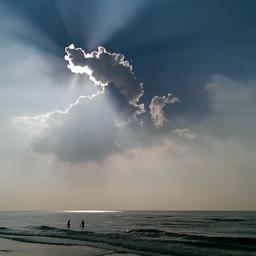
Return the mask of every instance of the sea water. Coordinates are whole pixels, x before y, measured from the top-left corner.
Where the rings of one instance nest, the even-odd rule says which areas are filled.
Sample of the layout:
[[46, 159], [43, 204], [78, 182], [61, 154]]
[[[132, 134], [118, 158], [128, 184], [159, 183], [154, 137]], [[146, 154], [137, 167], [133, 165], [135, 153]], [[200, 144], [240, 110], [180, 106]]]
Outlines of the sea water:
[[[32, 212], [0, 212], [0, 238], [17, 241], [26, 244], [53, 244], [57, 246], [91, 246], [95, 248], [108, 250], [112, 253], [144, 255], [165, 255], [182, 256], [187, 255], [191, 256], [198, 255], [208, 256], [215, 255], [242, 255], [247, 256], [256, 255], [256, 212], [236, 212], [164, 211], [78, 211]], [[65, 224], [70, 218], [71, 224], [69, 230]], [[83, 219], [85, 222], [85, 227], [81, 229], [80, 224]]]

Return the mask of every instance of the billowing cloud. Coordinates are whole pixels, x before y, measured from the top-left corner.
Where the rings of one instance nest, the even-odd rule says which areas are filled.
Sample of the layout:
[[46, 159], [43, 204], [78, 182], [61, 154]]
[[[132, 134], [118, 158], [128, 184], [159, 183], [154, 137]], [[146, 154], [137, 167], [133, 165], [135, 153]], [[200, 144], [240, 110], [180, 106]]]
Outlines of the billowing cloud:
[[100, 46], [98, 47], [98, 51], [94, 51], [90, 53], [86, 53], [80, 48], [75, 48], [73, 44], [69, 45], [71, 46], [65, 48], [66, 55], [65, 58], [69, 63], [68, 68], [74, 73], [86, 74], [92, 82], [101, 89], [100, 90], [104, 92], [105, 87], [111, 83], [116, 88], [121, 91], [120, 92], [126, 99], [135, 109], [130, 119], [131, 120], [135, 120], [137, 116], [145, 112], [143, 103], [139, 103], [139, 101], [142, 96], [144, 92], [142, 83], [138, 81], [129, 62], [124, 59], [124, 55], [117, 53], [110, 53], [106, 51], [106, 49]]
[[145, 113], [144, 104], [138, 102], [143, 94], [143, 88], [142, 83], [138, 81], [133, 72], [132, 67], [124, 58], [123, 54], [109, 53], [102, 47], [99, 47], [97, 51], [87, 54], [81, 49], [71, 45], [65, 49], [66, 54], [65, 58], [68, 62], [68, 67], [73, 73], [77, 73], [85, 75], [92, 81], [98, 89], [98, 93], [90, 96], [80, 96], [75, 102], [70, 104], [65, 110], [56, 110], [52, 112], [34, 116], [20, 116], [15, 119], [16, 123], [26, 129], [33, 137], [31, 145], [34, 152], [42, 154], [51, 154], [62, 160], [71, 162], [88, 161], [98, 161], [115, 152], [121, 152], [125, 147], [126, 136], [122, 136], [123, 131], [128, 129], [130, 124], [135, 122], [140, 114]]
[[155, 96], [153, 97], [149, 106], [150, 110], [151, 117], [155, 127], [158, 128], [162, 128], [167, 119], [166, 118], [164, 114], [164, 107], [168, 104], [173, 104], [180, 101], [179, 100], [175, 95], [174, 95], [170, 93], [166, 96]]
[[[51, 154], [62, 160], [70, 162], [91, 161], [99, 161], [104, 159], [110, 155], [130, 149], [137, 145], [154, 144], [155, 141], [145, 142], [149, 131], [146, 127], [142, 127], [140, 117], [145, 111], [144, 104], [140, 100], [144, 92], [142, 83], [136, 78], [132, 67], [122, 54], [108, 52], [102, 47], [98, 47], [98, 50], [90, 53], [86, 53], [80, 48], [75, 48], [73, 44], [65, 48], [66, 55], [65, 58], [68, 62], [68, 67], [72, 72], [87, 76], [94, 84], [98, 91], [95, 95], [87, 96], [80, 96], [75, 102], [70, 104], [65, 110], [58, 110], [40, 115], [34, 116], [20, 116], [15, 119], [16, 123], [28, 130], [33, 136], [31, 144], [33, 151], [42, 154]], [[163, 109], [167, 104], [177, 102], [179, 98], [169, 93], [167, 96], [155, 96], [150, 105], [150, 112], [154, 125], [158, 128], [162, 127], [166, 119], [164, 115]]]

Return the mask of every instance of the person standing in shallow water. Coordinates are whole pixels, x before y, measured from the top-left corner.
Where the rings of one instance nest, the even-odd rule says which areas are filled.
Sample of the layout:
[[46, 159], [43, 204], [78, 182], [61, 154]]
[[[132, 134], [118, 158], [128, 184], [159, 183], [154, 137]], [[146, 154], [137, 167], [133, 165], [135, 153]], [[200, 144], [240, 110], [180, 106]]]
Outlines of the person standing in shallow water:
[[85, 224], [84, 220], [83, 219], [80, 225], [83, 230]]
[[68, 220], [67, 224], [67, 228], [70, 228], [70, 220]]

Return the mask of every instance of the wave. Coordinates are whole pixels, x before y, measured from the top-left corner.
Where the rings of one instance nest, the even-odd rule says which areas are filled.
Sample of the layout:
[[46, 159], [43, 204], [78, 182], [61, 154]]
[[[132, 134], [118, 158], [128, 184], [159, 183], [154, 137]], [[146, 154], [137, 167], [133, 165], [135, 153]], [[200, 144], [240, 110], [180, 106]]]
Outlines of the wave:
[[[151, 253], [166, 254], [170, 255], [179, 251], [182, 245], [182, 251], [191, 250], [191, 246], [197, 250], [204, 248], [210, 248], [241, 250], [256, 250], [256, 238], [252, 237], [211, 236], [197, 235], [193, 234], [169, 232], [157, 229], [132, 229], [125, 232], [109, 233], [99, 233], [88, 231], [78, 231], [66, 229], [61, 229], [48, 226], [39, 226], [24, 230], [9, 229], [4, 227], [0, 227], [0, 237], [15, 240], [34, 243], [71, 245], [84, 243], [97, 244], [97, 247], [102, 246], [102, 244], [134, 251], [138, 252], [142, 252], [146, 255], [154, 255]], [[188, 255], [193, 255], [192, 253], [188, 253]], [[150, 254], [146, 254], [147, 251]]]
[[136, 234], [152, 237], [158, 237], [165, 236], [176, 235], [175, 233], [171, 233], [169, 232], [163, 231], [156, 229], [131, 229], [133, 230], [129, 230], [126, 232], [132, 234]]
[[35, 227], [35, 229], [44, 230], [59, 230], [57, 228], [48, 226], [42, 225], [43, 226]]
[[230, 218], [212, 218], [208, 220], [217, 221], [222, 222], [220, 221], [229, 222], [238, 222], [247, 221], [249, 220], [238, 218], [232, 218], [234, 219]]
[[187, 240], [202, 241], [214, 243], [228, 244], [241, 245], [256, 246], [256, 238], [252, 237], [241, 237], [213, 236], [207, 236], [190, 234], [180, 233], [175, 233], [164, 231], [163, 231], [156, 229], [134, 229], [127, 231], [127, 233], [131, 233], [138, 234], [145, 236], [154, 237], [161, 237], [166, 236], [176, 238], [183, 238]]

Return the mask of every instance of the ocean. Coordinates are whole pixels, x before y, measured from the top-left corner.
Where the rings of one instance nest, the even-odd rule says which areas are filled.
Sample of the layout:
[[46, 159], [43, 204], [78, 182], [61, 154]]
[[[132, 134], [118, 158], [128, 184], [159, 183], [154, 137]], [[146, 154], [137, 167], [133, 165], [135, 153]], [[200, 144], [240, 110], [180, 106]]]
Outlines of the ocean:
[[[256, 212], [231, 212], [181, 211], [80, 211], [36, 212], [31, 211], [21, 212], [10, 211], [12, 212], [0, 212], [0, 255], [96, 255], [160, 255], [187, 256], [236, 255], [251, 256], [256, 254]], [[79, 225], [83, 219], [86, 226], [82, 229]], [[69, 230], [66, 225], [70, 218], [71, 225]], [[29, 249], [33, 248], [33, 254]]]

